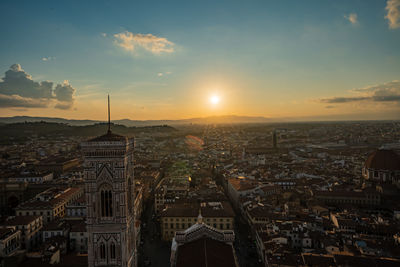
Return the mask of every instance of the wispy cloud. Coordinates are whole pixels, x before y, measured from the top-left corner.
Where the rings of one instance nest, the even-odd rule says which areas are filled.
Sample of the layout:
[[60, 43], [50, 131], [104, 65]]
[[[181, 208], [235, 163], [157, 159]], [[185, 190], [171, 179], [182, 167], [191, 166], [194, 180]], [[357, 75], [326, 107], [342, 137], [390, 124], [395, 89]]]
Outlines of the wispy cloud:
[[342, 103], [353, 102], [365, 100], [370, 99], [367, 97], [334, 97], [330, 98], [326, 98], [320, 99], [320, 102], [325, 103]]
[[323, 103], [333, 104], [337, 104], [355, 102], [363, 101], [382, 102], [396, 102], [400, 103], [400, 81], [395, 80], [395, 81], [390, 82], [377, 85], [354, 89], [350, 91], [356, 96], [333, 97], [319, 99], [316, 101]]
[[135, 52], [138, 48], [142, 48], [154, 54], [169, 53], [174, 52], [174, 43], [170, 41], [163, 37], [158, 37], [154, 35], [150, 34], [141, 34], [139, 33], [135, 34], [126, 30], [125, 32], [114, 34], [114, 43], [125, 50], [131, 52]]
[[40, 60], [45, 61], [50, 61], [55, 59], [55, 57], [48, 56], [50, 57], [42, 57], [42, 59]]
[[400, 4], [400, 0], [388, 0], [386, 5], [387, 15], [385, 15], [385, 17], [388, 21], [390, 30], [391, 29], [395, 29], [400, 27]]
[[356, 13], [351, 13], [348, 15], [344, 15], [344, 18], [348, 20], [351, 24], [356, 25], [358, 24], [358, 17]]
[[157, 73], [157, 76], [160, 77], [167, 75], [169, 75], [173, 72], [168, 71], [166, 72], [161, 72]]

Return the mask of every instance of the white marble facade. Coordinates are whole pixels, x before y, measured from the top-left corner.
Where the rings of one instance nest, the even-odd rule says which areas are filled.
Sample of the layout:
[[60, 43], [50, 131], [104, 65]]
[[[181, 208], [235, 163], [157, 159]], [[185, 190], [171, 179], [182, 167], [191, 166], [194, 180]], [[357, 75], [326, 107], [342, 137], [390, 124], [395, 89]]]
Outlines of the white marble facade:
[[101, 136], [88, 141], [81, 144], [85, 159], [84, 164], [85, 190], [87, 210], [88, 252], [88, 266], [137, 266], [134, 224], [134, 191], [133, 158], [134, 140], [121, 136], [113, 134], [109, 131], [106, 135]]

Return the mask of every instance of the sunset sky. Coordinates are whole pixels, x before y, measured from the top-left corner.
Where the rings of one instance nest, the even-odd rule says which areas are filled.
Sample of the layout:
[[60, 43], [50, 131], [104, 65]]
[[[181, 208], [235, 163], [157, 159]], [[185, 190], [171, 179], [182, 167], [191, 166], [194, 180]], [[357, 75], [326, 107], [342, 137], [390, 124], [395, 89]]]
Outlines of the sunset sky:
[[110, 94], [113, 119], [177, 119], [221, 115], [261, 116], [274, 118], [379, 119], [400, 119], [400, 0], [288, 1], [242, 1], [32, 1], [2, 1], [0, 7], [0, 117], [21, 115], [106, 120], [106, 95]]

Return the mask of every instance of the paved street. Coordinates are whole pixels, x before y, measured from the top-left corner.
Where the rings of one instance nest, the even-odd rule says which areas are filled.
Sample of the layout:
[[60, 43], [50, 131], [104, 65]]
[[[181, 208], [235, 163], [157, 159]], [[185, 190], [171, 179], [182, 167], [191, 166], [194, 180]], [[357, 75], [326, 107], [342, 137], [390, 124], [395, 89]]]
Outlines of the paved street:
[[263, 265], [259, 261], [259, 259], [256, 248], [255, 241], [249, 238], [250, 234], [250, 230], [249, 226], [239, 219], [239, 215], [235, 219], [235, 234], [236, 236], [234, 245], [240, 267], [260, 267]]
[[142, 267], [147, 266], [164, 267], [170, 265], [170, 248], [171, 242], [165, 242], [161, 241], [158, 227], [158, 223], [155, 218], [152, 220], [152, 215], [154, 211], [154, 202], [150, 200], [150, 201], [145, 204], [142, 216], [142, 229], [141, 244], [138, 249], [139, 257], [139, 266]]

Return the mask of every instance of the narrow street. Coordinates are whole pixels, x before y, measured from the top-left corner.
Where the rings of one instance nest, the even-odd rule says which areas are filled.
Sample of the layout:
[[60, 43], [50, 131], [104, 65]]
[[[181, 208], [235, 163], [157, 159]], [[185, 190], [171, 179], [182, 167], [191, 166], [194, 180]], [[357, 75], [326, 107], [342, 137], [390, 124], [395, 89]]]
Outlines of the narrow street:
[[142, 216], [142, 227], [141, 240], [140, 244], [138, 248], [139, 263], [139, 267], [151, 266], [160, 267], [170, 266], [170, 250], [171, 242], [167, 242], [161, 241], [159, 227], [159, 225], [155, 217], [153, 218], [154, 209], [154, 205], [153, 198], [150, 198], [145, 204]]
[[261, 267], [262, 263], [259, 260], [259, 256], [257, 252], [255, 241], [250, 237], [251, 232], [249, 226], [241, 219], [239, 214], [235, 219], [235, 241], [234, 245], [236, 253], [238, 260], [239, 266], [244, 267]]

